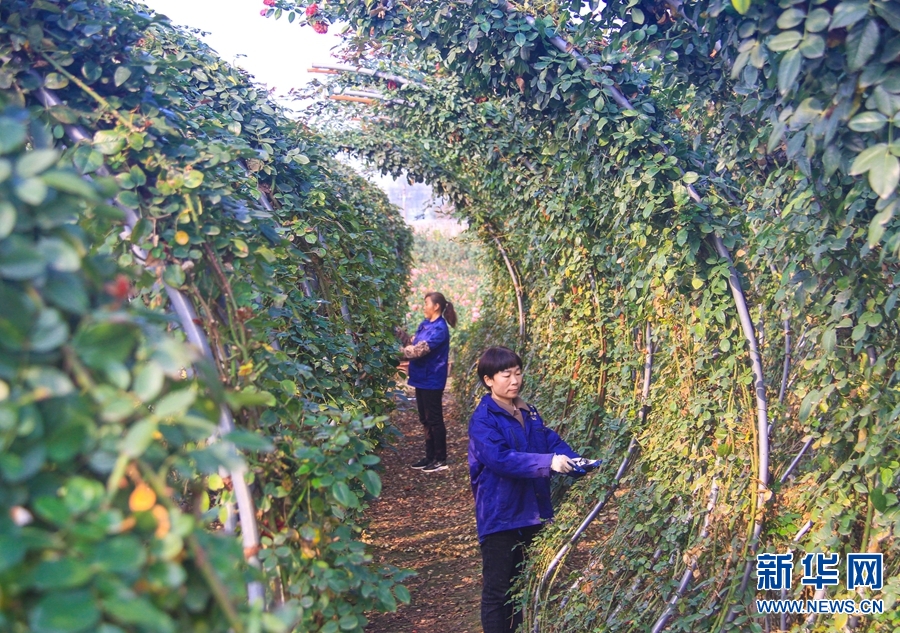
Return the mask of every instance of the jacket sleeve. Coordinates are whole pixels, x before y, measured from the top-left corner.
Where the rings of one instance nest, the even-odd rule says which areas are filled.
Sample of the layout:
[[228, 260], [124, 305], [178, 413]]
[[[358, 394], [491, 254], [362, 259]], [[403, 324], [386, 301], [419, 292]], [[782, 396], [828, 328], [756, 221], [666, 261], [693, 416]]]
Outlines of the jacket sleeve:
[[561, 454], [573, 458], [577, 458], [581, 456], [576, 452], [553, 430], [548, 427], [543, 426], [547, 441], [547, 445], [554, 454]]
[[469, 431], [471, 455], [487, 468], [499, 475], [512, 478], [536, 478], [549, 477], [551, 473], [550, 466], [554, 454], [520, 452], [510, 447], [503, 434], [494, 424], [483, 407], [478, 407], [471, 418]]
[[449, 332], [446, 326], [442, 327], [427, 327], [421, 332], [417, 333], [414, 339], [415, 345], [425, 344], [428, 350], [423, 356], [427, 356], [440, 345], [449, 340]]

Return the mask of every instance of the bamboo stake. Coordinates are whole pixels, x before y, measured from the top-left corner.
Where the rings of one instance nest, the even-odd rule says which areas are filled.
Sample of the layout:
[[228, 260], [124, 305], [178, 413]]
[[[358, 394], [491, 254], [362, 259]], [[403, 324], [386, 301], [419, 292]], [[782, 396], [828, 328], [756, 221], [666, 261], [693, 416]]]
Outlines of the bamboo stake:
[[391, 73], [383, 71], [379, 71], [367, 68], [349, 65], [337, 64], [327, 64], [317, 63], [312, 65], [312, 69], [319, 69], [327, 71], [346, 72], [356, 74], [361, 74], [371, 76], [388, 81], [392, 81], [402, 85], [413, 85], [422, 88], [427, 87], [423, 83], [413, 80]]
[[[763, 518], [765, 505], [770, 497], [768, 488], [769, 474], [769, 455], [767, 401], [762, 363], [750, 314], [737, 272], [729, 251], [720, 237], [714, 234], [713, 241], [717, 254], [728, 262], [730, 274], [729, 283], [747, 344], [755, 380], [755, 389], [757, 408], [758, 471], [757, 476], [758, 499], [753, 532], [751, 537], [749, 551], [750, 555], [746, 562], [743, 576], [738, 594], [742, 596], [749, 580], [753, 558], [757, 550], [763, 527]], [[737, 616], [737, 609], [732, 605], [725, 622], [730, 623]]]
[[330, 95], [329, 99], [336, 101], [343, 101], [361, 103], [367, 105], [372, 105], [375, 103], [375, 99], [371, 98], [358, 97], [354, 96], [336, 95]]
[[498, 249], [504, 261], [512, 280], [516, 296], [519, 322], [519, 335], [520, 341], [524, 342], [526, 330], [525, 325], [525, 319], [523, 295], [523, 291], [517, 275], [504, 247], [498, 237], [491, 232], [490, 234]]

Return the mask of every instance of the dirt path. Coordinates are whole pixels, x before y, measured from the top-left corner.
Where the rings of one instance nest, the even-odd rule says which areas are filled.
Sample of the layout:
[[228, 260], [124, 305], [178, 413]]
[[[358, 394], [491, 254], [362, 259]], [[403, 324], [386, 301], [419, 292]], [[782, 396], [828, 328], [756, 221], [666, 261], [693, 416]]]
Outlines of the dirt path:
[[414, 570], [419, 574], [405, 582], [412, 595], [412, 603], [391, 614], [371, 614], [366, 633], [480, 633], [481, 562], [475, 526], [473, 501], [467, 473], [466, 454], [467, 446], [466, 421], [460, 419], [459, 409], [448, 394], [444, 396], [444, 412], [448, 435], [448, 470], [427, 474], [407, 467], [424, 455], [424, 437], [414, 404], [402, 406], [393, 415], [394, 423], [404, 435], [393, 448], [384, 450], [381, 455], [384, 464], [382, 496], [372, 504], [367, 514], [370, 523], [364, 539], [371, 545], [376, 561]]

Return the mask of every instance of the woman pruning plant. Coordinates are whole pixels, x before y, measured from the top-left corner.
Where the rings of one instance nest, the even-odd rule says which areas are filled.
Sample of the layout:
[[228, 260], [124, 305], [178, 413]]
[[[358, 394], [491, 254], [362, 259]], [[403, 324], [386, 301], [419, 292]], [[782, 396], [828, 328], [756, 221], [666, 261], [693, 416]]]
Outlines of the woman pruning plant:
[[519, 397], [523, 378], [521, 357], [507, 347], [489, 347], [478, 360], [477, 373], [482, 383], [490, 392], [481, 399], [470, 420], [468, 458], [471, 482], [475, 500], [477, 529], [483, 558], [483, 582], [481, 616], [484, 633], [513, 633], [522, 620], [521, 613], [514, 610], [508, 594], [519, 567], [525, 559], [525, 552], [542, 525], [553, 517], [550, 495], [550, 476], [552, 472], [578, 476], [597, 467], [600, 463], [582, 458], [554, 431], [546, 427], [536, 409]]
[[455, 327], [457, 318], [453, 305], [440, 292], [432, 292], [425, 295], [423, 311], [425, 318], [418, 327], [415, 334], [402, 349], [402, 357], [410, 360], [408, 384], [415, 388], [416, 399], [420, 421], [424, 425], [426, 440], [425, 445], [426, 453], [424, 458], [411, 465], [412, 468], [433, 472], [447, 469], [446, 432], [443, 416], [442, 399], [447, 380], [450, 334], [448, 325]]

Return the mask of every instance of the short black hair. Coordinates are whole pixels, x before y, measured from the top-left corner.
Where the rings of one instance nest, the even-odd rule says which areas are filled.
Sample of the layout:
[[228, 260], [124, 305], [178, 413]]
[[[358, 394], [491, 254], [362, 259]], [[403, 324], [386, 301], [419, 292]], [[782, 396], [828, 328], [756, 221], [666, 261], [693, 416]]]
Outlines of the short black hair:
[[477, 374], [482, 385], [488, 388], [484, 380], [485, 377], [492, 377], [496, 374], [505, 370], [517, 367], [521, 369], [523, 366], [522, 358], [515, 352], [507, 347], [499, 346], [493, 346], [484, 351], [478, 361], [477, 368]]

